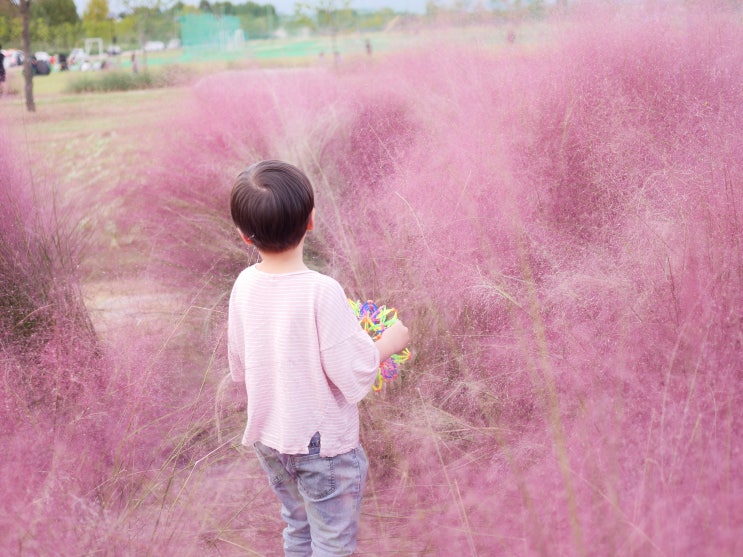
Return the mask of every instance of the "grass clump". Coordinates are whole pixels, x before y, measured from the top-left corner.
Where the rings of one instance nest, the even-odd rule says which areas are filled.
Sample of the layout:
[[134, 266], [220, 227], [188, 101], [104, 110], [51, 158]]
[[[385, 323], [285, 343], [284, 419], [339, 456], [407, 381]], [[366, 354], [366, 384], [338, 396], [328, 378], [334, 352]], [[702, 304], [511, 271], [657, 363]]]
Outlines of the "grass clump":
[[183, 66], [174, 65], [153, 71], [148, 69], [141, 72], [135, 73], [128, 71], [117, 70], [81, 73], [78, 77], [73, 78], [66, 87], [68, 93], [77, 93], [126, 91], [177, 86], [187, 83], [193, 77], [193, 73]]
[[[149, 496], [165, 497], [156, 484], [146, 487], [152, 469], [183, 467], [204, 421], [203, 414], [210, 414], [211, 406], [188, 400], [164, 387], [171, 352], [139, 331], [118, 330], [111, 350], [93, 327], [83, 296], [79, 267], [90, 238], [80, 232], [80, 219], [73, 202], [62, 200], [51, 183], [37, 181], [26, 156], [14, 148], [13, 129], [0, 137], [0, 271], [0, 444], [6, 451], [0, 463], [0, 489], [4, 497], [4, 512], [0, 514], [0, 547], [15, 548], [17, 554], [49, 555], [74, 553], [76, 547], [88, 552], [140, 553], [118, 532], [117, 522]], [[138, 513], [130, 522], [157, 530], [157, 509], [154, 515]]]

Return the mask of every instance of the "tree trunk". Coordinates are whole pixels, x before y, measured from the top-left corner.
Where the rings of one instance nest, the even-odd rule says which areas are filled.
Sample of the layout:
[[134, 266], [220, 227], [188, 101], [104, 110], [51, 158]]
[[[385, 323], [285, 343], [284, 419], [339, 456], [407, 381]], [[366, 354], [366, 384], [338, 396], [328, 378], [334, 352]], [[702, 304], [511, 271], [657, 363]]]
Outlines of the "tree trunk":
[[24, 65], [23, 72], [25, 84], [25, 97], [27, 110], [30, 112], [35, 112], [35, 105], [33, 95], [33, 74], [31, 62], [32, 56], [29, 25], [30, 19], [30, 8], [31, 0], [20, 0], [20, 10], [22, 17], [23, 26], [22, 31], [22, 36], [24, 55]]

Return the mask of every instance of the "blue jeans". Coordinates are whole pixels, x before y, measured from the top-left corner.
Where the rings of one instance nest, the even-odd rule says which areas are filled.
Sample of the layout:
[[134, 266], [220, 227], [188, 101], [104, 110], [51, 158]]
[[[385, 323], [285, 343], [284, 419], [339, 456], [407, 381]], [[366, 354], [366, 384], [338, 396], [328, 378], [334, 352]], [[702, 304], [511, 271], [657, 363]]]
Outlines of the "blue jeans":
[[351, 555], [355, 549], [362, 498], [368, 467], [367, 457], [361, 445], [346, 453], [331, 457], [320, 457], [320, 433], [315, 433], [308, 446], [310, 453], [306, 455], [291, 455], [283, 454], [258, 442], [254, 444], [259, 461], [269, 477], [270, 486], [281, 502], [281, 514], [287, 525], [283, 532], [284, 550], [286, 556], [306, 557], [343, 556]]

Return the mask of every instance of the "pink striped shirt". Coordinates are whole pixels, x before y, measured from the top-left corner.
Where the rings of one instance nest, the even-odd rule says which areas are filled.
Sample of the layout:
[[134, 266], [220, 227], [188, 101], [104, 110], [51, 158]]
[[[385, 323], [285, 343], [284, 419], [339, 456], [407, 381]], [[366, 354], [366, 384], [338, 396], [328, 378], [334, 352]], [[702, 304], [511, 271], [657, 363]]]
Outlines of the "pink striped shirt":
[[228, 352], [231, 375], [234, 381], [245, 383], [248, 397], [247, 420], [242, 443], [249, 446], [258, 441], [285, 454], [308, 454], [308, 442], [317, 430], [321, 435], [321, 456], [332, 456], [349, 451], [359, 445], [359, 418], [357, 404], [369, 392], [377, 372], [379, 353], [373, 341], [361, 327], [348, 303], [342, 287], [332, 278], [311, 270], [282, 274], [268, 274], [252, 266], [242, 271], [234, 283], [229, 304], [228, 331]]

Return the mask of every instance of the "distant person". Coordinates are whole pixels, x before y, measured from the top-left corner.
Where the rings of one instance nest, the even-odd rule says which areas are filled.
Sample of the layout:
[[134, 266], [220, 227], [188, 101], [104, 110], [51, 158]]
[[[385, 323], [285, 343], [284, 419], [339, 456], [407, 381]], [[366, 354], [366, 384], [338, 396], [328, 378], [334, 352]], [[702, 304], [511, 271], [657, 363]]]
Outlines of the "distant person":
[[369, 56], [373, 55], [372, 54], [372, 46], [370, 40], [367, 38], [365, 41], [365, 46], [366, 54]]
[[0, 45], [0, 96], [4, 96], [5, 94], [6, 71], [5, 70], [5, 56], [2, 50], [2, 45]]
[[302, 256], [305, 237], [314, 225], [314, 194], [310, 181], [301, 170], [285, 162], [271, 160], [254, 163], [238, 175], [230, 196], [231, 217], [243, 241], [257, 249], [261, 261], [241, 271], [230, 294], [228, 317], [228, 359], [232, 381], [244, 383], [247, 395], [247, 422], [242, 439], [244, 446], [253, 446], [273, 491], [282, 504], [284, 551], [286, 555], [351, 555], [355, 548], [368, 460], [359, 440], [359, 415], [357, 405], [373, 387], [379, 363], [408, 345], [409, 332], [400, 320], [385, 330], [377, 341], [373, 341], [359, 324], [340, 284], [330, 277], [306, 267]]
[[58, 59], [60, 67], [60, 71], [68, 71], [69, 69], [68, 63], [67, 60], [67, 55], [64, 53], [60, 53], [58, 57]]
[[49, 63], [45, 60], [35, 60], [35, 58], [31, 60], [34, 61], [35, 75], [44, 76], [49, 75], [51, 71], [51, 67]]
[[139, 73], [138, 72], [138, 63], [136, 57], [136, 53], [132, 53], [131, 58], [131, 64], [132, 72], [135, 74]]

